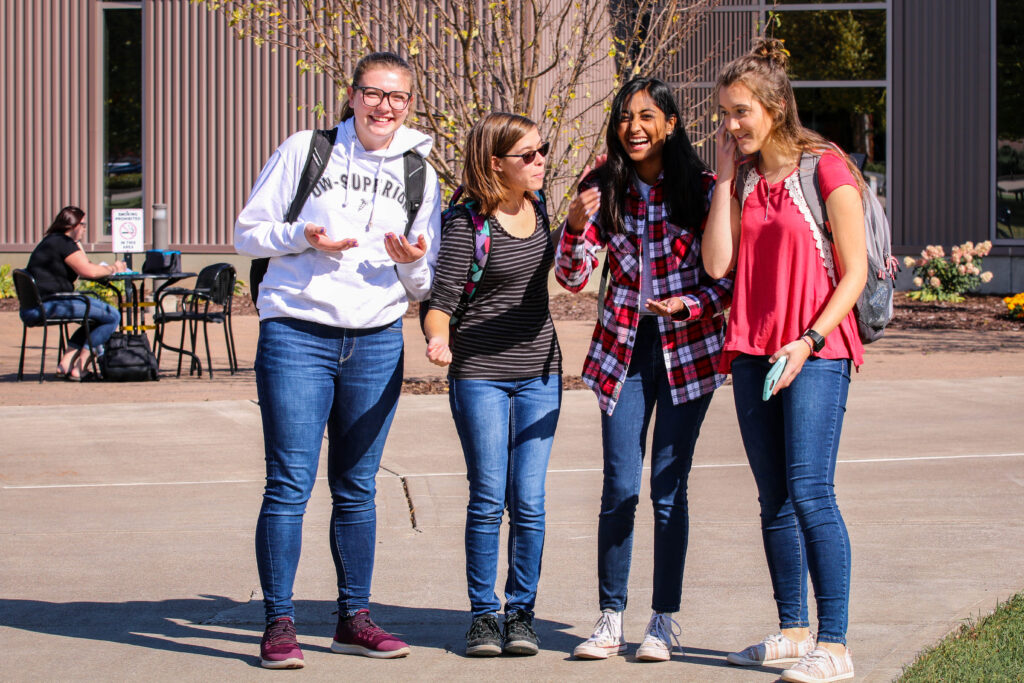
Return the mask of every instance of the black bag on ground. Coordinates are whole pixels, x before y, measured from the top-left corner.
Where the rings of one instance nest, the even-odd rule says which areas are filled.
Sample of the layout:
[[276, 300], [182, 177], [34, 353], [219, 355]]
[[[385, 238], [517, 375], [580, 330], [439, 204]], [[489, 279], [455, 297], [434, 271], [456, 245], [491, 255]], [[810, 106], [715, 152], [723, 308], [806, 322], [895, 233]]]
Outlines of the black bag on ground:
[[148, 339], [145, 334], [116, 332], [112, 335], [105, 345], [105, 352], [100, 358], [100, 368], [104, 379], [108, 381], [146, 381], [159, 379], [157, 359], [151, 349]]

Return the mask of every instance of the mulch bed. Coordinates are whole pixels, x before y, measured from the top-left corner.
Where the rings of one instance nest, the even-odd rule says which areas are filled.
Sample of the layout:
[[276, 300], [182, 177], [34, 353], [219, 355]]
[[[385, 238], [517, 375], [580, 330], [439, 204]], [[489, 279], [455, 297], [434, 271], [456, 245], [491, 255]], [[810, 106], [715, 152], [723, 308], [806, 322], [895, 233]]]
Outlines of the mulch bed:
[[[898, 293], [895, 303], [895, 316], [888, 329], [903, 330], [921, 329], [927, 330], [1024, 331], [1024, 320], [1010, 318], [1000, 295], [970, 295], [961, 303], [924, 303], [908, 299], [904, 293]], [[551, 297], [550, 306], [553, 320], [571, 320], [594, 321], [597, 315], [597, 295], [592, 293], [560, 294]], [[449, 390], [445, 378], [428, 377], [405, 377], [402, 393], [415, 394], [443, 394]], [[249, 296], [235, 296], [232, 305], [233, 315], [257, 315]], [[586, 388], [578, 375], [563, 375], [563, 389], [569, 390]], [[16, 311], [18, 302], [14, 299], [0, 299], [0, 311]], [[418, 305], [413, 303], [405, 317], [414, 319], [418, 314]]]

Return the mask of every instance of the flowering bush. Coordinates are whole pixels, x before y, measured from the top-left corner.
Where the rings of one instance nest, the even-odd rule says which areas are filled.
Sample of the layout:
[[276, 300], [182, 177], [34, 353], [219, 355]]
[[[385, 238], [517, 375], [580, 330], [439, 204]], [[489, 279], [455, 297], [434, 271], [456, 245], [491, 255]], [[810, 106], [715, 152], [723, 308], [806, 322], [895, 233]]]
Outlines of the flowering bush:
[[943, 301], [958, 302], [963, 300], [963, 294], [976, 288], [982, 283], [990, 282], [993, 276], [991, 272], [981, 270], [982, 260], [991, 250], [991, 241], [986, 241], [976, 245], [969, 241], [961, 245], [952, 247], [952, 255], [947, 258], [941, 245], [928, 245], [917, 259], [909, 256], [904, 259], [905, 266], [914, 268], [914, 285], [920, 289], [907, 294], [910, 298], [923, 301]]
[[1002, 300], [1007, 304], [1008, 313], [1011, 317], [1019, 319], [1024, 319], [1024, 293], [1019, 293], [1011, 297], [1006, 297]]

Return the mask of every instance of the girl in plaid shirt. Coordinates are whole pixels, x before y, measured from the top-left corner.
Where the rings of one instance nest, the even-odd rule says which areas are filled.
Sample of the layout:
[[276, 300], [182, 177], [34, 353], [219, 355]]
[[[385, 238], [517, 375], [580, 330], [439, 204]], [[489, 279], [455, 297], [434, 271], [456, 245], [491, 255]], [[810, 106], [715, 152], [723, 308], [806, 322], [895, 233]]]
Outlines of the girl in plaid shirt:
[[574, 293], [584, 287], [597, 264], [596, 250], [607, 246], [608, 287], [583, 372], [583, 380], [596, 392], [602, 412], [604, 474], [598, 537], [599, 602], [601, 613], [592, 636], [574, 650], [575, 657], [600, 660], [625, 651], [621, 617], [626, 605], [635, 508], [638, 502], [647, 431], [655, 404], [658, 408], [651, 457], [651, 493], [655, 517], [653, 611], [636, 658], [647, 661], [667, 661], [678, 641], [678, 625], [670, 616], [679, 609], [688, 530], [687, 483], [695, 444], [713, 392], [725, 379], [716, 371], [722, 343], [723, 312], [730, 302], [732, 280], [711, 280], [701, 268], [700, 237], [715, 179], [691, 147], [668, 85], [654, 78], [635, 78], [615, 96], [606, 137], [608, 160], [582, 180], [578, 195], [571, 204], [555, 264], [559, 283]]

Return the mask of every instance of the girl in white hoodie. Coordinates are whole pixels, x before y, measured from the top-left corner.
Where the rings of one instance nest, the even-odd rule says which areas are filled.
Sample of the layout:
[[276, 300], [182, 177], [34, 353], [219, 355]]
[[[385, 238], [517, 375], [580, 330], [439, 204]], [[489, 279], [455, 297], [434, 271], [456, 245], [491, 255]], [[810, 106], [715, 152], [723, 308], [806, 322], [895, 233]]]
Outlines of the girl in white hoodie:
[[411, 149], [425, 157], [433, 144], [429, 137], [402, 126], [412, 102], [412, 72], [405, 60], [391, 53], [373, 53], [359, 61], [347, 93], [348, 100], [326, 170], [294, 222], [284, 222], [309, 150], [312, 131], [299, 132], [285, 141], [266, 163], [235, 226], [236, 251], [252, 257], [272, 257], [259, 291], [260, 333], [255, 370], [264, 431], [267, 477], [256, 533], [256, 555], [268, 623], [261, 645], [261, 665], [268, 668], [300, 668], [305, 663], [295, 635], [292, 589], [300, 552], [303, 514], [314, 483], [325, 427], [328, 434], [328, 479], [333, 501], [330, 542], [337, 572], [339, 619], [332, 651], [387, 659], [409, 654], [408, 645], [374, 625], [367, 612], [375, 546], [375, 478], [401, 387], [403, 368], [402, 318], [410, 299], [424, 298], [430, 291], [440, 221], [438, 177], [428, 163], [422, 204], [406, 239], [405, 176], [404, 153]]

